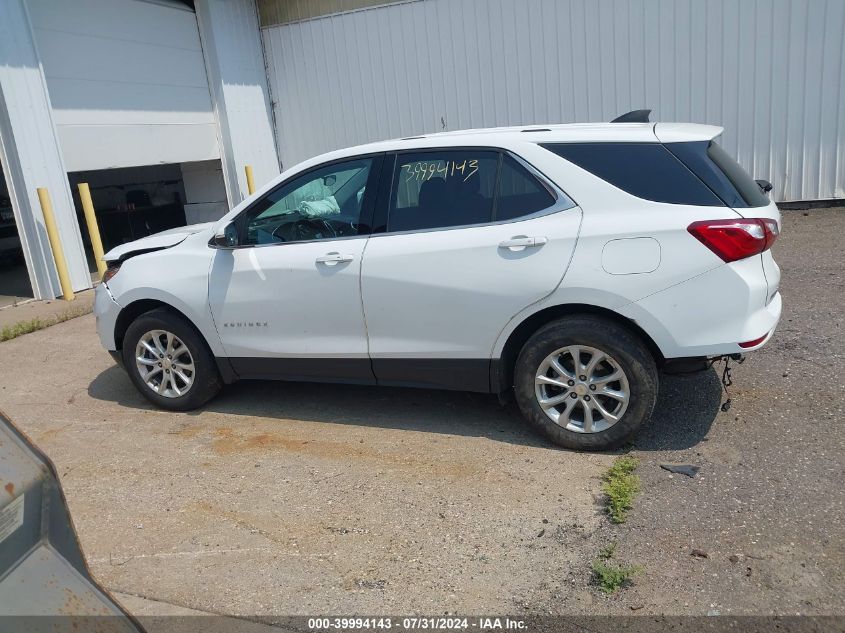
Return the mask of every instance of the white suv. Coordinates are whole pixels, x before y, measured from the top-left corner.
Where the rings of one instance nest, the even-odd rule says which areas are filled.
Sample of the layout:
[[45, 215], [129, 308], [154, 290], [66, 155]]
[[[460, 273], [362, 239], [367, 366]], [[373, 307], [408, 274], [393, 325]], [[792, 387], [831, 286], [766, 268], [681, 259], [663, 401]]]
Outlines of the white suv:
[[289, 169], [216, 222], [168, 231], [120, 246], [106, 255], [109, 269], [96, 294], [97, 325], [102, 343], [120, 361], [141, 393], [160, 407], [182, 411], [204, 405], [226, 383], [248, 378], [430, 387], [502, 394], [512, 389], [524, 416], [558, 445], [578, 449], [604, 449], [622, 445], [651, 414], [657, 396], [659, 368], [690, 367], [706, 359], [758, 349], [770, 338], [781, 315], [780, 274], [769, 249], [778, 234], [779, 211], [765, 194], [770, 184], [752, 180], [714, 141], [722, 128], [696, 124], [615, 122], [453, 132], [381, 142], [328, 153]]

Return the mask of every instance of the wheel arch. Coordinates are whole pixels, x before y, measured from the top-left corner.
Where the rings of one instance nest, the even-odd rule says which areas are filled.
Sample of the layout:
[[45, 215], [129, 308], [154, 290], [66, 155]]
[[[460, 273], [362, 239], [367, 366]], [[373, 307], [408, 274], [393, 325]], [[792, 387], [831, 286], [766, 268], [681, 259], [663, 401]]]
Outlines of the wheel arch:
[[141, 315], [159, 308], [164, 308], [173, 312], [185, 320], [196, 332], [209, 348], [214, 358], [223, 381], [227, 384], [237, 381], [238, 377], [227, 358], [218, 356], [214, 352], [214, 347], [197, 323], [181, 310], [170, 303], [157, 299], [146, 298], [133, 301], [120, 310], [115, 323], [114, 334], [115, 348], [119, 353], [122, 349], [123, 339], [130, 324]]
[[183, 312], [172, 305], [160, 300], [154, 299], [140, 299], [130, 303], [121, 309], [115, 322], [114, 335], [115, 346], [118, 351], [122, 349], [123, 338], [130, 324], [141, 315], [159, 308], [164, 308], [174, 312], [191, 324], [200, 336], [205, 340], [205, 338], [192, 320]]
[[549, 306], [525, 317], [510, 333], [499, 356], [491, 365], [491, 392], [498, 393], [505, 391], [513, 385], [513, 372], [517, 357], [524, 344], [535, 332], [548, 323], [566, 316], [586, 314], [600, 316], [621, 325], [642, 340], [653, 357], [658, 367], [662, 367], [666, 360], [655, 340], [636, 322], [610, 309], [594, 305], [579, 303], [572, 303]]

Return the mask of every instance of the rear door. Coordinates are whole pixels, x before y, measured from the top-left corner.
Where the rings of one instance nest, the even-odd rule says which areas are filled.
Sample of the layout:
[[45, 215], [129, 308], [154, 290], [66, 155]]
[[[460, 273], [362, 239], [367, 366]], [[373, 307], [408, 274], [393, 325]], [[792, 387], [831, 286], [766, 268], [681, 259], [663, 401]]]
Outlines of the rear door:
[[386, 159], [374, 232], [367, 243], [362, 262], [362, 294], [372, 367], [379, 384], [410, 384], [483, 391], [488, 391], [490, 357], [497, 335], [514, 314], [553, 291], [561, 281], [573, 251], [582, 213], [569, 198], [521, 160], [508, 153], [490, 149], [468, 148], [407, 151]]

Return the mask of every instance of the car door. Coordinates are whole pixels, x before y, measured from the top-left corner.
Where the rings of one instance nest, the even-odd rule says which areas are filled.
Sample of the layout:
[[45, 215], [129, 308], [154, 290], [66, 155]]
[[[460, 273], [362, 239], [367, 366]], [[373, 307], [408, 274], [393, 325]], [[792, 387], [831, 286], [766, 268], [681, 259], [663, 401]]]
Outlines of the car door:
[[360, 293], [361, 256], [368, 236], [382, 155], [343, 160], [326, 164], [294, 177], [253, 203], [226, 230], [237, 233], [235, 248], [217, 250], [212, 264], [209, 291], [210, 308], [224, 348], [236, 373], [243, 377], [257, 377], [372, 382]]
[[373, 370], [380, 384], [409, 384], [488, 391], [491, 351], [502, 328], [519, 311], [553, 291], [561, 281], [574, 248], [582, 214], [572, 201], [520, 158], [503, 151], [467, 148], [403, 152], [387, 158], [375, 229], [366, 247], [362, 267], [362, 294]]

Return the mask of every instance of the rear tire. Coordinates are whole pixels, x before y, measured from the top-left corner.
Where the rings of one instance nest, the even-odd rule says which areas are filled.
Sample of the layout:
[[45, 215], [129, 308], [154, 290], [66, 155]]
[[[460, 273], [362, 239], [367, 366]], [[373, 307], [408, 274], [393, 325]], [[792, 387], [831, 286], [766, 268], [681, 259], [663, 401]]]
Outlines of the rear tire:
[[154, 404], [162, 408], [177, 411], [186, 411], [200, 407], [216, 395], [223, 385], [214, 358], [202, 337], [184, 317], [167, 308], [159, 308], [138, 316], [129, 326], [123, 338], [122, 351], [124, 366], [130, 378], [142, 395]]
[[658, 375], [654, 359], [642, 341], [632, 332], [611, 320], [590, 315], [574, 315], [554, 321], [542, 327], [526, 342], [517, 359], [514, 372], [514, 389], [517, 402], [525, 418], [557, 445], [576, 450], [606, 450], [616, 448], [628, 441], [651, 415], [657, 398]]

